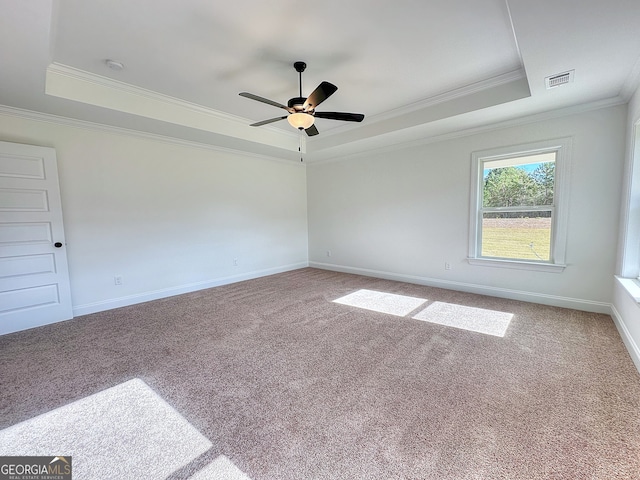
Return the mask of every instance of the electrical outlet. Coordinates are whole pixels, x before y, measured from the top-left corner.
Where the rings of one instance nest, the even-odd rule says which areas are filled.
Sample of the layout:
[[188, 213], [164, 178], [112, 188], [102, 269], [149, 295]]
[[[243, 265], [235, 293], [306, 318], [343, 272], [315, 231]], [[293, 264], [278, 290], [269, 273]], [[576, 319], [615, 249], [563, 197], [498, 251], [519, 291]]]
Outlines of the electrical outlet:
[[326, 256], [329, 257], [331, 257], [331, 250], [327, 250], [326, 252]]
[[451, 270], [451, 266], [449, 262], [445, 262], [444, 266], [445, 270]]
[[123, 277], [119, 275], [115, 276], [114, 277], [114, 284], [118, 286], [122, 285], [123, 283]]
[[238, 259], [236, 258], [233, 259], [233, 264], [234, 266], [238, 266]]

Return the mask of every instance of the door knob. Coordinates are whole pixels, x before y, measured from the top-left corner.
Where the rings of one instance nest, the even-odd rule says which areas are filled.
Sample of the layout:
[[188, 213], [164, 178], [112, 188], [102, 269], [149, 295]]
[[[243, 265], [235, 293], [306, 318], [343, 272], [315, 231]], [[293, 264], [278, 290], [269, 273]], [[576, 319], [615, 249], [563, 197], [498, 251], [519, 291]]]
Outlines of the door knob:
[[54, 247], [59, 248], [61, 248], [63, 244], [60, 242], [56, 242], [55, 244], [54, 242]]

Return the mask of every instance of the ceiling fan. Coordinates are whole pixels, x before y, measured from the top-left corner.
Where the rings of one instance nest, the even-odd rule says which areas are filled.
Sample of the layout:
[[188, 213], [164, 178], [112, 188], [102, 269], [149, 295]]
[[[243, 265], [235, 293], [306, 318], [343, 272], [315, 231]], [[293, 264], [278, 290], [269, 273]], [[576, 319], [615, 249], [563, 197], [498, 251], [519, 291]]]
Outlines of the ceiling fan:
[[260, 126], [282, 120], [286, 118], [291, 125], [295, 128], [306, 131], [307, 135], [312, 136], [318, 135], [319, 132], [314, 123], [315, 118], [321, 118], [335, 120], [354, 122], [361, 122], [364, 118], [363, 114], [340, 112], [318, 112], [314, 109], [337, 90], [336, 86], [328, 82], [324, 81], [306, 98], [302, 96], [302, 73], [306, 68], [306, 63], [299, 61], [293, 64], [294, 68], [299, 74], [299, 97], [290, 98], [286, 106], [280, 103], [246, 92], [242, 92], [238, 95], [254, 100], [281, 108], [287, 111], [288, 115], [265, 120], [251, 124], [250, 126]]

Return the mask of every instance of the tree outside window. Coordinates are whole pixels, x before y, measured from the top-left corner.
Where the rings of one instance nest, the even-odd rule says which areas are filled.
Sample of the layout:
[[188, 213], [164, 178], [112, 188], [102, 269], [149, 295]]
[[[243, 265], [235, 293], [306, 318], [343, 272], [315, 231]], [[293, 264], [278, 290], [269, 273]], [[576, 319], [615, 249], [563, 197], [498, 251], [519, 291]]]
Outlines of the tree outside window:
[[[555, 153], [509, 159], [510, 164], [505, 164], [505, 160], [484, 162], [484, 170], [481, 236], [481, 256], [538, 261], [549, 261], [551, 257], [551, 249], [554, 181], [555, 177]], [[521, 164], [523, 160], [531, 163]]]

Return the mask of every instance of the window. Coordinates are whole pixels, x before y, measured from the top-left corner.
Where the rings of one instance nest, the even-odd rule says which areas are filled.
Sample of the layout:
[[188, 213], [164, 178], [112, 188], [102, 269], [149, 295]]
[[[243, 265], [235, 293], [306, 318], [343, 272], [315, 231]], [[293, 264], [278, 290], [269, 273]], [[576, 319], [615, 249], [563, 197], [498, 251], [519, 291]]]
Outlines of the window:
[[632, 127], [630, 157], [625, 173], [626, 189], [623, 183], [623, 207], [621, 211], [622, 217], [622, 241], [620, 254], [620, 267], [618, 280], [635, 301], [640, 304], [640, 217], [637, 213], [640, 209], [640, 118], [640, 114], [636, 113], [636, 120]]
[[620, 268], [619, 273], [621, 277], [638, 279], [638, 284], [640, 288], [640, 215], [636, 212], [640, 212], [640, 112], [636, 112], [636, 122], [632, 125], [629, 158], [626, 168], [623, 185], [623, 207], [621, 211], [622, 219], [622, 240], [620, 256]]
[[548, 271], [560, 271], [564, 270], [568, 187], [568, 173], [570, 138], [473, 153], [472, 158], [471, 213], [469, 263]]

